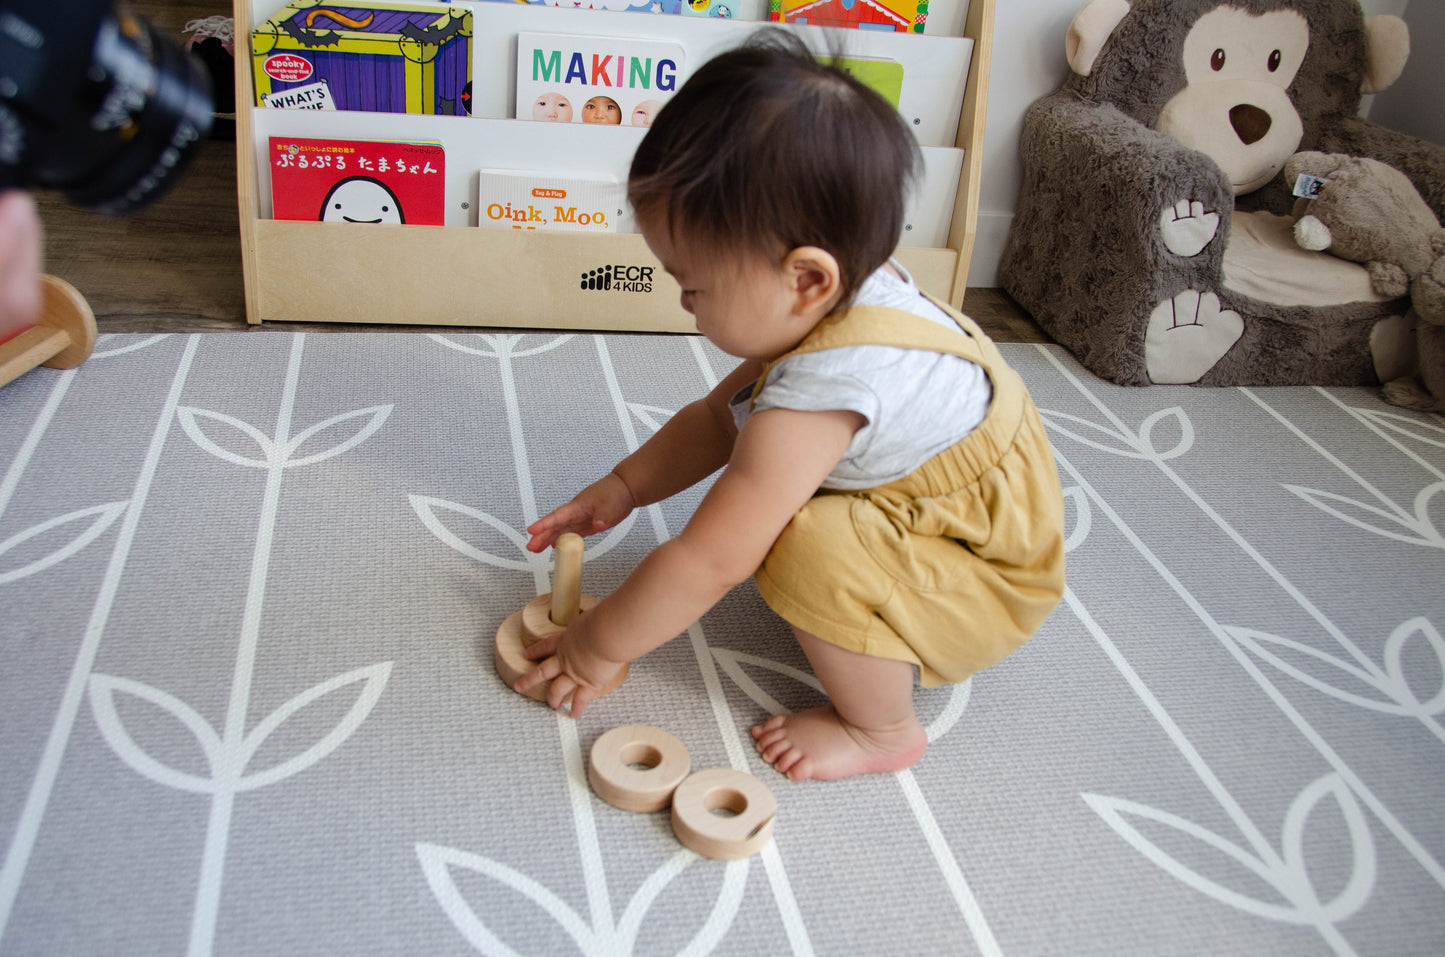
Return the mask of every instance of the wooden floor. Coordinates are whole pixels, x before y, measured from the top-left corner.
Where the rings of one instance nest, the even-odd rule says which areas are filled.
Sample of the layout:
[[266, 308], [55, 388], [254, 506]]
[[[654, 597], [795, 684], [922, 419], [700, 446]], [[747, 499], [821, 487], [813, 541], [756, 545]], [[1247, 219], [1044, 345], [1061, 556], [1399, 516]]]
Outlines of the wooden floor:
[[[246, 324], [242, 278], [234, 141], [213, 140], [204, 144], [190, 170], [173, 192], [153, 206], [130, 218], [112, 219], [69, 206], [57, 195], [38, 196], [46, 229], [46, 271], [69, 281], [86, 297], [96, 315], [100, 332], [351, 331], [435, 331], [430, 327], [284, 323]], [[1024, 342], [1048, 341], [1031, 318], [1000, 290], [968, 289], [964, 309], [997, 341]], [[135, 0], [130, 7], [162, 31], [181, 40], [188, 20], [219, 14], [230, 15], [229, 4], [191, 0]]]

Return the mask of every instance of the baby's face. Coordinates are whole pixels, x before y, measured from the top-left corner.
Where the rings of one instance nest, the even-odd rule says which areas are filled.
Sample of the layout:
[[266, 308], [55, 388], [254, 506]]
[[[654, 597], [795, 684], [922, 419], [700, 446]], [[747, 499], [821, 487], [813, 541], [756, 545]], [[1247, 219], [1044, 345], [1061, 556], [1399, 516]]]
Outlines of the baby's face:
[[646, 244], [681, 288], [681, 308], [693, 315], [698, 331], [720, 349], [735, 357], [773, 359], [794, 347], [808, 331], [794, 320], [792, 286], [783, 267], [755, 254], [727, 259], [673, 234], [663, 213], [638, 213], [637, 222]]
[[584, 105], [582, 118], [584, 123], [588, 123], [608, 125], [621, 125], [621, 112], [617, 103], [609, 97], [603, 96], [595, 96], [588, 100]]
[[573, 108], [568, 99], [559, 93], [550, 92], [543, 94], [536, 99], [532, 107], [532, 116], [533, 120], [556, 122], [571, 122], [573, 117]]
[[632, 113], [630, 121], [631, 126], [650, 127], [662, 104], [657, 100], [648, 100], [639, 103]]

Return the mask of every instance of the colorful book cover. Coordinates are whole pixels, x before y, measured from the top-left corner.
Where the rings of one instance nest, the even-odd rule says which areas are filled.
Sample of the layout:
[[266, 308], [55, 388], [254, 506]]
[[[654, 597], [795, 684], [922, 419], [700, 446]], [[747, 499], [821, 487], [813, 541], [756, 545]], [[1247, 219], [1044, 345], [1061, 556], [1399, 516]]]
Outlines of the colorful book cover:
[[928, 0], [769, 0], [769, 19], [774, 22], [918, 33], [924, 33], [927, 18]]
[[897, 110], [899, 106], [903, 89], [904, 68], [902, 64], [895, 60], [879, 57], [837, 57], [830, 61], [834, 66], [851, 75], [860, 82], [877, 92]]
[[434, 143], [270, 137], [268, 151], [274, 219], [335, 222], [444, 225], [445, 206], [445, 168], [443, 147]]
[[617, 232], [626, 207], [625, 188], [614, 176], [582, 176], [564, 173], [550, 174], [527, 170], [501, 169], [482, 169], [479, 178], [478, 224], [484, 227], [531, 231]]
[[466, 115], [470, 106], [472, 14], [469, 10], [441, 5], [406, 5], [377, 0], [347, 0], [334, 4], [297, 0], [252, 31], [252, 67], [257, 105], [265, 105], [267, 99], [297, 88], [325, 82], [336, 109], [378, 112]]
[[542, 121], [610, 125], [650, 126], [653, 118], [684, 80], [684, 49], [679, 42], [660, 40], [521, 32], [518, 36], [516, 87], [516, 118]]
[[[733, 18], [737, 0], [539, 0], [544, 5], [568, 8], [622, 12], [648, 12], [662, 14], [726, 18]], [[518, 2], [537, 2], [537, 0], [518, 0]]]

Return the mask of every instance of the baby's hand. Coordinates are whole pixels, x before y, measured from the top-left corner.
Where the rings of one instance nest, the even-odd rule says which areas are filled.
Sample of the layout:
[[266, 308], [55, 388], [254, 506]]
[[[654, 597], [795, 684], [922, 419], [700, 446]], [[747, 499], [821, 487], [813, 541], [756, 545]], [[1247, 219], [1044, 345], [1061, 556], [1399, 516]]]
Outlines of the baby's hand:
[[587, 705], [612, 683], [625, 663], [607, 661], [587, 651], [585, 638], [580, 635], [580, 618], [563, 634], [543, 639], [528, 647], [524, 653], [529, 660], [540, 661], [539, 665], [518, 679], [514, 686], [516, 691], [525, 694], [533, 688], [550, 681], [547, 691], [547, 704], [555, 710], [568, 705], [572, 718], [579, 718]]
[[635, 505], [631, 491], [616, 473], [609, 474], [582, 491], [571, 501], [529, 526], [528, 531], [533, 536], [527, 546], [530, 551], [538, 553], [550, 546], [564, 533], [571, 532], [586, 536], [614, 527], [634, 511]]

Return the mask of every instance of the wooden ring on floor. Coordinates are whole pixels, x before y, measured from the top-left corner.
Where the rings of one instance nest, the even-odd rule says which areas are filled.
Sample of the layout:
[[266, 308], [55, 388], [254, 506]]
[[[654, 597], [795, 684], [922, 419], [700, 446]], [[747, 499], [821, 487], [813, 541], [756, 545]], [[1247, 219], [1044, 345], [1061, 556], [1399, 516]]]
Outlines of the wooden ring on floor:
[[[545, 594], [532, 601], [523, 609], [508, 617], [497, 630], [494, 645], [494, 664], [499, 675], [509, 688], [514, 687], [517, 680], [536, 666], [536, 662], [526, 659], [525, 649], [536, 640], [530, 639], [525, 630], [524, 619], [527, 608], [540, 604], [545, 619], [550, 605], [550, 594]], [[624, 666], [619, 672], [617, 678], [599, 693], [598, 698], [616, 689], [624, 681], [630, 666]], [[549, 685], [543, 683], [527, 692], [526, 697], [545, 702]], [[582, 607], [586, 609], [594, 606], [598, 600], [589, 596], [583, 596]], [[565, 629], [555, 626], [557, 635]]]
[[663, 809], [671, 803], [674, 791], [690, 772], [690, 754], [678, 738], [658, 728], [642, 725], [629, 725], [610, 730], [595, 740], [590, 752], [588, 778], [594, 792], [610, 805], [626, 811], [649, 812]]
[[[771, 839], [777, 812], [776, 800], [767, 787], [753, 775], [730, 769], [712, 769], [698, 772], [685, 780], [673, 794], [672, 825], [677, 838], [688, 848], [708, 858], [727, 861], [744, 859], [760, 851]], [[732, 812], [731, 816], [721, 816], [713, 812], [722, 809]]]
[[[524, 639], [528, 645], [544, 638], [559, 635], [565, 630], [565, 626], [557, 624], [551, 620], [551, 609], [552, 593], [545, 593], [527, 603], [521, 611], [521, 620]], [[579, 600], [579, 612], [586, 612], [598, 604], [599, 600], [591, 595], [581, 594]]]

